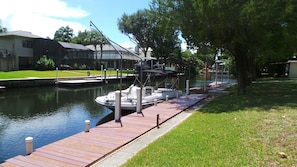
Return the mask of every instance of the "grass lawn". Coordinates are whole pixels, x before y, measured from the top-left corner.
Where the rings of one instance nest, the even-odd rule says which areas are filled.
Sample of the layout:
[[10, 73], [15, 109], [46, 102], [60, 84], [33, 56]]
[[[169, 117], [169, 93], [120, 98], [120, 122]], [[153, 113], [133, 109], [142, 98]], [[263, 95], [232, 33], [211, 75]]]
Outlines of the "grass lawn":
[[[19, 71], [12, 71], [6, 72], [0, 71], [0, 79], [14, 79], [29, 78], [33, 77], [40, 78], [56, 78], [56, 70], [43, 71], [29, 70], [21, 70]], [[90, 75], [96, 76], [100, 75], [104, 75], [104, 72], [100, 71], [100, 70], [59, 70], [58, 73], [58, 77], [86, 77], [88, 71], [90, 72]], [[114, 76], [116, 75], [116, 71], [114, 70], [106, 70], [106, 75], [108, 76], [112, 75]], [[123, 75], [128, 72], [129, 71], [123, 71]]]
[[237, 95], [234, 87], [230, 88], [231, 94], [227, 96], [218, 97], [198, 111], [170, 132], [151, 144], [127, 162], [124, 166], [205, 166], [227, 167], [250, 166], [296, 166], [297, 162], [297, 80], [289, 80], [273, 81], [265, 80], [265, 81], [253, 84], [249, 87], [247, 95]]

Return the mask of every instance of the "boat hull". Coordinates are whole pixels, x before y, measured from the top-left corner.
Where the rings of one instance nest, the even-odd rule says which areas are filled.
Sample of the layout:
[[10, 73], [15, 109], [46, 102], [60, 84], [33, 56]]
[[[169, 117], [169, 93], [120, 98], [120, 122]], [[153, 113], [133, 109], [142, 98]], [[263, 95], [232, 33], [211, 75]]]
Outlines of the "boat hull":
[[[142, 107], [144, 108], [152, 105], [156, 102], [161, 102], [167, 99], [167, 98], [170, 99], [178, 97], [182, 95], [181, 91], [174, 89], [160, 88], [156, 90], [151, 90], [154, 92], [146, 91], [149, 89], [144, 89], [142, 99]], [[134, 91], [130, 91], [126, 89], [126, 90], [123, 91], [121, 99], [121, 110], [129, 110], [136, 111], [137, 101], [137, 97], [135, 96], [130, 93]], [[115, 92], [112, 92], [105, 96], [100, 96], [95, 99], [96, 102], [101, 105], [111, 109], [115, 109], [116, 102], [115, 97]], [[146, 92], [151, 92], [147, 95]], [[129, 87], [133, 90], [133, 87]]]

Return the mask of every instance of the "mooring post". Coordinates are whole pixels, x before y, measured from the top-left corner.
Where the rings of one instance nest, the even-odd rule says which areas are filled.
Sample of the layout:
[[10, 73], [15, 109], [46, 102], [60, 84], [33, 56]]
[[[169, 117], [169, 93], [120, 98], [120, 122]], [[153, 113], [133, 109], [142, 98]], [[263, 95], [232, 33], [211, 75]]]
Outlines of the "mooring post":
[[28, 155], [32, 153], [33, 151], [33, 137], [27, 137], [25, 138], [26, 146], [26, 154]]
[[157, 128], [159, 128], [159, 114], [157, 114], [156, 123]]
[[90, 120], [85, 120], [85, 132], [89, 132], [90, 130]]
[[56, 82], [58, 82], [58, 67], [56, 67]]
[[136, 111], [137, 113], [141, 113], [142, 111], [142, 101], [141, 92], [141, 88], [136, 88], [137, 101], [136, 106]]
[[104, 81], [106, 81], [106, 69], [104, 69]]
[[157, 99], [154, 99], [154, 105], [157, 106]]
[[[121, 94], [120, 96], [121, 92], [120, 91], [116, 91], [115, 94], [116, 99], [115, 99], [116, 101], [115, 108], [115, 112], [114, 119], [115, 117], [115, 122], [121, 122], [121, 96], [120, 98]], [[122, 124], [121, 125], [122, 127]]]
[[186, 80], [186, 95], [189, 95], [189, 80]]

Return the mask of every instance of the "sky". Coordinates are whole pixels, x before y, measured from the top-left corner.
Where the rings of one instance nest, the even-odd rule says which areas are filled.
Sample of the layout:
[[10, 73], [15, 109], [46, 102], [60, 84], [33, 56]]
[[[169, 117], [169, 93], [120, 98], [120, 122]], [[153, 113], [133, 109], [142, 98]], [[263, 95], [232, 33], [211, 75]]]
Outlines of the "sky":
[[138, 11], [136, 10], [149, 9], [150, 0], [0, 0], [0, 24], [9, 31], [15, 31], [20, 30], [27, 31], [44, 38], [50, 37], [49, 38], [53, 39], [55, 33], [59, 28], [68, 26], [73, 29], [75, 34], [79, 31], [90, 30], [90, 20], [94, 23], [96, 27], [102, 31], [105, 36], [117, 43], [125, 47], [133, 47], [135, 46], [128, 37], [120, 32], [117, 25], [118, 21], [124, 13], [130, 15]]

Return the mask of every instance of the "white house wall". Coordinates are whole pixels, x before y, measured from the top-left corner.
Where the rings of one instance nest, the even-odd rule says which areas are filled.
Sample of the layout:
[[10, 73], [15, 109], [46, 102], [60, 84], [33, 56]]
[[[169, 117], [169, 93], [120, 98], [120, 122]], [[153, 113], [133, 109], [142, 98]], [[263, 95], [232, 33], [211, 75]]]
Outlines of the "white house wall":
[[5, 52], [5, 53], [9, 54], [2, 57], [0, 57], [0, 70], [3, 71], [7, 71], [19, 69], [17, 67], [17, 60], [15, 54], [15, 49], [14, 51], [15, 46], [14, 42], [16, 41], [12, 38], [1, 38], [0, 41], [0, 47], [1, 51]]
[[297, 76], [297, 61], [293, 61], [291, 62], [290, 62], [289, 77], [292, 78], [296, 78]]

